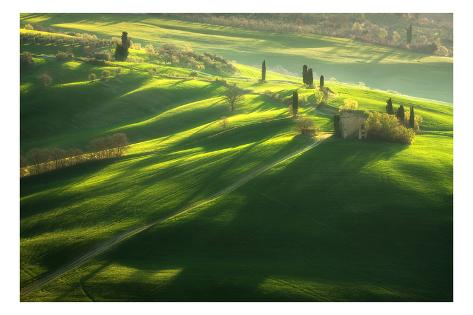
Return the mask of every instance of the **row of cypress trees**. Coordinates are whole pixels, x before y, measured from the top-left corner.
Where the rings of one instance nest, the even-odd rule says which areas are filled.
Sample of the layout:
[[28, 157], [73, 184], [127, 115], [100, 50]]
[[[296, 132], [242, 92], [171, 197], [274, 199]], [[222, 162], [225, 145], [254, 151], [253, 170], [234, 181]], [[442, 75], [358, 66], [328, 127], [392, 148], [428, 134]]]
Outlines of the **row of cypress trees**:
[[[386, 106], [386, 110], [387, 114], [393, 115], [395, 114], [399, 121], [404, 125], [405, 125], [405, 110], [403, 105], [401, 104], [397, 110], [396, 109], [396, 113], [394, 110], [393, 103], [391, 98], [388, 98]], [[410, 109], [409, 118], [409, 122], [408, 126], [413, 129], [415, 126], [415, 115], [414, 108], [411, 104]]]
[[[303, 69], [302, 73], [303, 83], [308, 86], [311, 87], [315, 86], [314, 85], [313, 80], [313, 69], [308, 67], [307, 65], [303, 65]], [[324, 86], [324, 77], [325, 76], [321, 75], [319, 80], [319, 84], [320, 88], [323, 88]]]

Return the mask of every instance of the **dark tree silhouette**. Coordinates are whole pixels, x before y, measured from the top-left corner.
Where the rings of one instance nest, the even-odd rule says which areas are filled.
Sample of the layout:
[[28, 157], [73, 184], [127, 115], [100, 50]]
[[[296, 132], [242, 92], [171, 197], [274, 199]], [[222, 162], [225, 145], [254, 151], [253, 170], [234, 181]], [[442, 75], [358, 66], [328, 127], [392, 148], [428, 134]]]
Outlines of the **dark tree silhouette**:
[[292, 102], [292, 108], [293, 116], [297, 116], [299, 104], [298, 103], [298, 93], [297, 91], [293, 91]]
[[265, 59], [262, 64], [262, 75], [261, 79], [263, 82], [266, 81], [266, 66]]
[[411, 104], [410, 108], [409, 123], [409, 127], [413, 129], [414, 129], [415, 125], [415, 117], [414, 108]]
[[412, 38], [412, 23], [406, 30], [406, 38], [407, 44], [411, 44]]
[[307, 72], [307, 85], [310, 85], [308, 86], [313, 87], [313, 72], [312, 68], [309, 68]]
[[119, 61], [126, 61], [129, 52], [128, 51], [130, 44], [130, 40], [128, 37], [128, 33], [126, 32], [122, 32], [121, 41], [121, 43], [117, 43], [115, 50], [115, 59]]
[[308, 84], [307, 81], [307, 75], [308, 67], [307, 65], [303, 65], [302, 78], [303, 76], [303, 83], [307, 85]]
[[396, 115], [399, 121], [403, 124], [404, 124], [405, 118], [405, 112], [403, 104], [402, 106], [401, 104], [397, 111]]
[[323, 88], [324, 86], [324, 76], [322, 75], [321, 74], [319, 84], [320, 88]]
[[387, 114], [393, 115], [394, 114], [394, 110], [392, 100], [390, 97], [387, 101], [386, 110]]

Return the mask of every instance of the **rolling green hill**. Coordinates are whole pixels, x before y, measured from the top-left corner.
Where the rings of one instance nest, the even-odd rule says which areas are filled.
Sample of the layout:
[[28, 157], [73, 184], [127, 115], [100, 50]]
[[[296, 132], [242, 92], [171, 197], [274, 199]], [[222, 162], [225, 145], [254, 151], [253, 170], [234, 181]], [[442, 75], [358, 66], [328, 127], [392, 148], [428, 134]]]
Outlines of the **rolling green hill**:
[[362, 43], [350, 39], [311, 35], [301, 35], [261, 32], [168, 19], [153, 15], [135, 14], [24, 14], [21, 17], [21, 24], [31, 23], [68, 32], [88, 32], [109, 40], [113, 36], [118, 37], [121, 31], [126, 30], [135, 42], [159, 45], [163, 43], [174, 43], [181, 46], [192, 46], [195, 50], [212, 52], [239, 63], [249, 65], [259, 65], [263, 59], [267, 59], [269, 69], [300, 75], [302, 63], [311, 66], [318, 75], [324, 74], [328, 78], [333, 77], [342, 82], [356, 83], [363, 82], [369, 87], [387, 90], [397, 91], [404, 94], [449, 102], [453, 99], [453, 58], [429, 56], [407, 51]]
[[[286, 156], [312, 144], [312, 140], [297, 136], [296, 126], [283, 102], [273, 97], [275, 93], [287, 97], [297, 88], [304, 103], [300, 110], [301, 115], [312, 119], [322, 131], [320, 140], [333, 131], [331, 118], [318, 113], [309, 102], [314, 90], [304, 89], [296, 77], [269, 71], [267, 83], [258, 82], [259, 69], [236, 63], [237, 72], [223, 78], [246, 91], [242, 102], [232, 114], [222, 98], [225, 87], [221, 79], [204, 71], [191, 78], [191, 69], [153, 63], [113, 62], [103, 66], [91, 64], [79, 58], [67, 61], [54, 60], [52, 47], [38, 44], [20, 47], [33, 53], [36, 66], [21, 72], [21, 148], [24, 153], [34, 147], [87, 148], [89, 141], [102, 135], [125, 131], [132, 144], [124, 157], [93, 162], [21, 179], [21, 286], [25, 288], [124, 232], [152, 221], [156, 224], [54, 278], [43, 286], [22, 296], [25, 301], [223, 300], [382, 301], [452, 301], [452, 200], [453, 108], [452, 104], [328, 80], [327, 85], [337, 94], [328, 101], [336, 108], [347, 98], [357, 99], [362, 109], [384, 111], [386, 98], [392, 97], [395, 104], [413, 105], [423, 118], [423, 131], [410, 146], [379, 142], [345, 141], [331, 137], [309, 150], [286, 160]], [[60, 28], [115, 35], [125, 28], [136, 38], [147, 40], [188, 40], [190, 35], [200, 31], [200, 49], [238, 55], [242, 44], [268, 48], [267, 38], [255, 43], [255, 33], [234, 29], [229, 35], [227, 28], [199, 27], [189, 23], [129, 16], [23, 15], [22, 22], [39, 23]], [[449, 63], [437, 59], [435, 67], [426, 61], [412, 63], [412, 74], [427, 65], [437, 71]], [[46, 71], [53, 79], [52, 86], [40, 87], [36, 77]], [[99, 75], [104, 69], [112, 73], [107, 79], [90, 81], [87, 76], [93, 72]], [[291, 63], [295, 54], [278, 47], [278, 54], [290, 56], [284, 62]], [[357, 58], [364, 59], [368, 53], [357, 47], [345, 48], [360, 54]], [[393, 60], [406, 60], [396, 51], [389, 51]], [[268, 63], [279, 63], [275, 54], [264, 57]], [[294, 68], [300, 68], [304, 60], [298, 58]], [[269, 34], [278, 43], [282, 35]], [[131, 56], [140, 55], [141, 51], [131, 51]], [[377, 62], [378, 69], [385, 69], [382, 62]], [[242, 41], [233, 41], [237, 33]], [[267, 165], [274, 166], [260, 173]]]

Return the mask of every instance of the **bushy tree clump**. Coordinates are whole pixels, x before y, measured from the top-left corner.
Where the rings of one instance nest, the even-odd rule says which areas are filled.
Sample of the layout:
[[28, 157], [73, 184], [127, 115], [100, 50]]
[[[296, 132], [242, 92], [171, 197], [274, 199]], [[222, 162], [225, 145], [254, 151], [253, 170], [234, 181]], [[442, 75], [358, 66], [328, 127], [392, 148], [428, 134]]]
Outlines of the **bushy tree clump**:
[[370, 112], [365, 124], [367, 130], [368, 138], [373, 139], [382, 140], [392, 142], [396, 142], [406, 144], [411, 144], [415, 136], [415, 132], [411, 129], [407, 128], [395, 117], [386, 113]]
[[208, 53], [199, 54], [193, 51], [189, 48], [181, 48], [175, 45], [169, 44], [163, 44], [159, 50], [157, 56], [160, 60], [166, 64], [177, 65], [194, 69], [200, 71], [204, 70], [211, 73], [220, 74], [231, 74], [235, 72], [236, 68], [233, 64], [221, 57]]

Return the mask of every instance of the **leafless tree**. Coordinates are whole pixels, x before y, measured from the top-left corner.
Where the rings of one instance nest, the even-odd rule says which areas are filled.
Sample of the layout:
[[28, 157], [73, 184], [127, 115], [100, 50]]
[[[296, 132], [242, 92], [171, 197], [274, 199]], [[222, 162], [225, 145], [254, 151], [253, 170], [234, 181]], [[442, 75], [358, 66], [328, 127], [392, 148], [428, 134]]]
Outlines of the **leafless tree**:
[[236, 106], [242, 101], [243, 97], [243, 91], [236, 86], [236, 84], [234, 84], [228, 86], [225, 92], [224, 98], [226, 102], [230, 107], [230, 109], [232, 112], [234, 111]]

